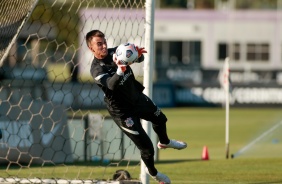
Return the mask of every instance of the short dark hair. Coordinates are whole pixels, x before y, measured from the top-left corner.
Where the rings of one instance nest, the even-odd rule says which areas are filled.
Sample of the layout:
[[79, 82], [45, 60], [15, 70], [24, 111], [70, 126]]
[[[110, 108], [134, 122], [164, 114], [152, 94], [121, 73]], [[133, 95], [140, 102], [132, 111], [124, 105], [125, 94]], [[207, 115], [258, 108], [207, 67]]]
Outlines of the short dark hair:
[[92, 37], [105, 37], [104, 33], [99, 30], [93, 30], [89, 32], [86, 34], [86, 43], [89, 48], [90, 43], [92, 39]]

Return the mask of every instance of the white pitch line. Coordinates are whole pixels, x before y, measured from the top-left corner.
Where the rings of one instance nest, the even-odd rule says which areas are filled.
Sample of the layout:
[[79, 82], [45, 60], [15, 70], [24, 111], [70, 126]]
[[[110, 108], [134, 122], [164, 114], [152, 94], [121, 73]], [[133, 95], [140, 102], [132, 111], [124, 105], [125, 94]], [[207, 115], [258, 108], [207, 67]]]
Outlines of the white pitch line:
[[278, 127], [281, 125], [282, 125], [282, 121], [279, 122], [263, 133], [258, 137], [251, 142], [240, 150], [234, 154], [234, 158], [235, 157], [241, 154], [247, 150], [260, 140], [264, 137], [271, 133], [273, 131]]

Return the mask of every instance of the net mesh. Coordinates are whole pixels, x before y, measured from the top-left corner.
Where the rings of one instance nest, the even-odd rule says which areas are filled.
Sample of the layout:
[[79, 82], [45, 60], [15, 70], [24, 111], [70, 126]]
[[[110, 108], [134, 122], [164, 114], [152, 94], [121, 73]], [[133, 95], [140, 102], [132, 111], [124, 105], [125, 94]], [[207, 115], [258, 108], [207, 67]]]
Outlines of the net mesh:
[[[0, 2], [1, 42], [0, 50], [2, 65], [0, 69], [0, 128], [1, 132], [0, 147], [0, 182], [6, 182], [15, 183], [19, 182], [36, 183], [64, 183], [77, 181], [94, 183], [103, 180], [111, 180], [116, 170], [124, 169], [129, 170], [133, 179], [138, 177], [140, 156], [134, 144], [122, 134], [107, 113], [103, 99], [103, 93], [93, 82], [90, 72], [90, 66], [93, 56], [87, 47], [84, 39], [87, 32], [97, 28], [105, 33], [109, 47], [113, 47], [125, 42], [131, 42], [144, 47], [145, 1], [118, 0], [110, 1], [104, 0], [100, 1], [92, 0], [65, 0], [35, 1], [5, 0]], [[138, 80], [142, 80], [142, 64], [134, 64], [133, 69]]]
[[33, 8], [37, 1], [37, 0], [16, 1], [17, 0], [2, 0], [0, 3], [0, 34], [1, 38], [0, 49], [0, 65], [2, 65], [2, 63], [10, 48], [18, 34], [17, 34], [21, 29], [23, 25], [27, 20]]

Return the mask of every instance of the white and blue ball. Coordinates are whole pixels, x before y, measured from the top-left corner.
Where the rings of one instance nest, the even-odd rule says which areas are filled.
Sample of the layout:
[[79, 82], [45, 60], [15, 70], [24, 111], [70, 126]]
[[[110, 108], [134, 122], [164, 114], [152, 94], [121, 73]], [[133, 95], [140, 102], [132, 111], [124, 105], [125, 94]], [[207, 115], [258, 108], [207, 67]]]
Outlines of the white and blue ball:
[[125, 43], [118, 46], [116, 50], [116, 54], [117, 60], [119, 60], [122, 64], [127, 65], [134, 63], [138, 58], [138, 52], [134, 44], [129, 43]]

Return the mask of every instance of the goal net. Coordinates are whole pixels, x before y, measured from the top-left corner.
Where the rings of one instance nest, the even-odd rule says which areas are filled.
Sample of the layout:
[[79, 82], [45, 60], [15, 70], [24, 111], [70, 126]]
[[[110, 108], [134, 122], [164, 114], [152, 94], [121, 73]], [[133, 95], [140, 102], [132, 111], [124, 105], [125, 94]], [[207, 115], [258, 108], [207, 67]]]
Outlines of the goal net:
[[0, 66], [2, 65], [3, 61], [6, 57], [10, 48], [16, 39], [21, 29], [27, 20], [37, 2], [37, 0], [16, 1], [17, 0], [2, 0], [0, 3], [0, 36], [1, 40], [0, 47]]
[[[0, 56], [1, 62], [0, 79], [0, 183], [98, 183], [124, 179], [139, 183], [140, 163], [139, 151], [129, 139], [124, 136], [107, 113], [103, 98], [103, 93], [94, 83], [90, 73], [90, 66], [93, 56], [87, 47], [85, 41], [85, 34], [94, 29], [99, 29], [105, 33], [109, 47], [113, 47], [125, 42], [131, 42], [144, 47], [145, 1], [115, 0], [111, 1], [103, 0], [38, 0], [5, 0], [0, 2], [0, 33], [1, 37]], [[135, 63], [133, 67], [137, 80], [142, 81], [143, 69], [142, 64]]]

